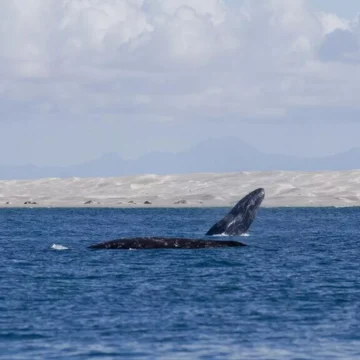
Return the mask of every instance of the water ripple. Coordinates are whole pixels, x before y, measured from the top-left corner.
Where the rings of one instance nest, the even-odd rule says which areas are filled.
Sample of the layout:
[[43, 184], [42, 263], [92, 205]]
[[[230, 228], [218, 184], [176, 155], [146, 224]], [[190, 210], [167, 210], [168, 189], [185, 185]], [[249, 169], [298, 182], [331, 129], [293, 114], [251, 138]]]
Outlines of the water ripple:
[[261, 209], [246, 241], [249, 247], [230, 249], [129, 251], [89, 251], [87, 245], [124, 236], [147, 235], [185, 236], [202, 237], [207, 228], [223, 213], [224, 209], [140, 209], [5, 209], [0, 210], [0, 358], [20, 360], [41, 358], [48, 359], [68, 358], [75, 359], [247, 359], [360, 359], [360, 282], [358, 209]]

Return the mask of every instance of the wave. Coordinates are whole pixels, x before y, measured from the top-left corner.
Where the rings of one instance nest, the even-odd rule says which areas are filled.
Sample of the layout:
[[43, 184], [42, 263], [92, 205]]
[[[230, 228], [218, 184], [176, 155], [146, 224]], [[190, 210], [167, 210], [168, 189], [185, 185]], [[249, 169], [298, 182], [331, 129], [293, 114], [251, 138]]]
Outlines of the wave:
[[[225, 233], [221, 233], [223, 234], [217, 234], [211, 235], [214, 237], [227, 237], [231, 236]], [[248, 237], [251, 236], [247, 233], [245, 233], [241, 235], [238, 236], [244, 237]]]
[[52, 250], [62, 251], [63, 250], [68, 250], [69, 248], [62, 245], [54, 244], [51, 247]]

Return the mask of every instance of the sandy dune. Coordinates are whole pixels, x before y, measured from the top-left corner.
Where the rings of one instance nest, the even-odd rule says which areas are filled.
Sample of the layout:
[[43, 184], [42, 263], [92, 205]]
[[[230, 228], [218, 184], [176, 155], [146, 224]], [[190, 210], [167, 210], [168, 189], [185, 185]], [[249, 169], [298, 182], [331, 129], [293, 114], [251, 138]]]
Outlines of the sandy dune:
[[[264, 172], [212, 173], [161, 176], [157, 175], [149, 175], [112, 178], [72, 178], [62, 179], [56, 178], [33, 180], [29, 181], [25, 180], [0, 181], [0, 207], [6, 207], [94, 207], [133, 207], [146, 206], [150, 207], [219, 206], [230, 206], [247, 193], [258, 187], [264, 187], [266, 191], [266, 197], [263, 203], [264, 207], [293, 206], [360, 206], [360, 170], [344, 172]], [[145, 205], [146, 200], [152, 204]]]

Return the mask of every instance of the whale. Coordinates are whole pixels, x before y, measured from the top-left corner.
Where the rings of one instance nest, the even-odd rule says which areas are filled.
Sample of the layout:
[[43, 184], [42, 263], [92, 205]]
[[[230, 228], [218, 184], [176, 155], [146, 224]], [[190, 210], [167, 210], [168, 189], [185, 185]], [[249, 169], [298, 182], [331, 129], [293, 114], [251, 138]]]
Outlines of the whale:
[[248, 194], [239, 201], [231, 210], [225, 217], [220, 220], [209, 229], [206, 235], [218, 235], [239, 236], [244, 234], [247, 232], [255, 218], [258, 210], [261, 204], [265, 197], [265, 190], [262, 188], [258, 188]]
[[209, 248], [232, 247], [239, 247], [247, 245], [239, 241], [219, 241], [203, 239], [177, 238], [155, 237], [135, 237], [133, 238], [126, 238], [117, 240], [113, 240], [89, 246], [92, 249], [121, 249], [125, 250], [136, 249], [159, 249], [163, 248], [168, 249], [196, 249]]
[[[246, 246], [246, 244], [236, 240], [220, 240], [202, 239], [182, 238], [160, 237], [134, 237], [130, 238], [124, 238], [107, 241], [89, 246], [90, 249], [118, 249], [122, 250], [137, 249], [197, 249], [210, 248], [239, 247]], [[265, 191], [262, 187], [248, 194], [237, 203], [226, 216], [212, 226], [205, 235], [210, 236], [216, 235], [239, 236], [246, 233], [255, 219], [257, 212], [265, 196]]]

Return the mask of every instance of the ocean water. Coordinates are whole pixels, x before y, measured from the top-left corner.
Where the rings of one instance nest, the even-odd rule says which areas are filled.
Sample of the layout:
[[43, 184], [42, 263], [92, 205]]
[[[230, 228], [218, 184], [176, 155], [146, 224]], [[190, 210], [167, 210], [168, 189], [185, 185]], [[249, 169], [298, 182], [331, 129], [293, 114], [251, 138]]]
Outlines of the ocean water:
[[248, 236], [239, 238], [249, 247], [193, 250], [149, 250], [145, 251], [89, 250], [87, 245], [126, 236], [152, 235], [200, 237], [229, 209], [0, 209], [0, 359], [9, 359], [262, 359], [360, 359], [360, 208], [341, 208], [267, 209], [261, 208]]

